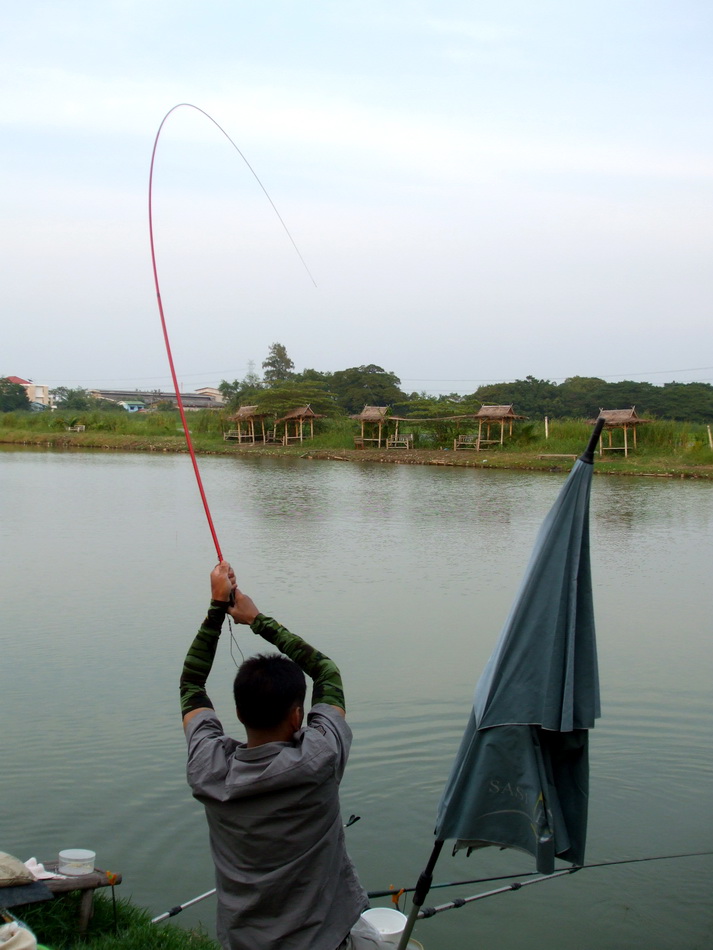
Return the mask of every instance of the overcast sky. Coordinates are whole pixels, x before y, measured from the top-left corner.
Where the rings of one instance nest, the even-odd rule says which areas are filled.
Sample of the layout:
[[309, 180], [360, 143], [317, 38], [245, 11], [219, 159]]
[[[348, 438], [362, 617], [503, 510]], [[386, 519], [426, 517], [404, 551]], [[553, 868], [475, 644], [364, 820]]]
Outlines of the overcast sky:
[[234, 140], [267, 189], [317, 283], [315, 288], [274, 212], [239, 155], [213, 124], [196, 110], [179, 109], [168, 118], [159, 141], [154, 178], [154, 225], [162, 296], [179, 378], [185, 390], [244, 376], [252, 359], [258, 371], [271, 343], [283, 342], [298, 369], [334, 370], [372, 362], [398, 374], [406, 391], [472, 392], [480, 383], [533, 376], [555, 380], [577, 375], [668, 381], [713, 380], [712, 260], [713, 244], [713, 7], [708, 0], [421, 0], [192, 0], [24, 0], [4, 7], [0, 37], [1, 207], [2, 215], [0, 372], [54, 385], [167, 388], [170, 382], [151, 271], [147, 216], [148, 173], [154, 138], [163, 117], [176, 103], [189, 102], [207, 111]]

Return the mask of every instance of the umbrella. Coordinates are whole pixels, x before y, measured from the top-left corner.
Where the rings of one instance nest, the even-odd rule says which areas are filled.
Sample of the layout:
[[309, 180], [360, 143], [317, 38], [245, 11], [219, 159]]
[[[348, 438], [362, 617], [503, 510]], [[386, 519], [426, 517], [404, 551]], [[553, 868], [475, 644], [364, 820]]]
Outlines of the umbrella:
[[584, 861], [588, 797], [588, 731], [600, 714], [599, 691], [590, 567], [588, 514], [594, 451], [602, 427], [598, 422], [585, 452], [577, 461], [538, 534], [528, 567], [499, 639], [477, 685], [468, 724], [438, 808], [434, 849], [414, 895], [414, 904], [398, 950], [406, 946], [420, 906], [425, 898], [438, 856], [445, 840], [456, 839], [455, 849], [489, 846], [512, 847], [534, 855], [539, 873], [551, 873], [556, 855], [578, 865]]

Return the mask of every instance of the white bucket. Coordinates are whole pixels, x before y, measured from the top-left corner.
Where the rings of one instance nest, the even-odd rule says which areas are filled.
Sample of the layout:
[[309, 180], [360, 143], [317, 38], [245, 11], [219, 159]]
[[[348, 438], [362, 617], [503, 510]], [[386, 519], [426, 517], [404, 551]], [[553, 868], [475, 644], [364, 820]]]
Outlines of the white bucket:
[[366, 920], [379, 932], [382, 943], [386, 946], [397, 946], [408, 919], [405, 915], [396, 909], [386, 908], [372, 908], [363, 912], [361, 916]]
[[78, 876], [94, 872], [94, 865], [96, 854], [94, 851], [81, 849], [67, 849], [59, 852], [59, 863], [58, 870], [61, 874]]

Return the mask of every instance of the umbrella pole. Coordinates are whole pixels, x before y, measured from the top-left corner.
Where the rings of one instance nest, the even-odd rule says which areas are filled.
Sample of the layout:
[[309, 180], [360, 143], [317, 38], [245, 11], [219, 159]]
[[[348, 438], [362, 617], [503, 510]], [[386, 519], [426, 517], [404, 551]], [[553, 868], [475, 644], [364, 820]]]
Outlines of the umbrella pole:
[[596, 449], [597, 441], [599, 440], [605, 421], [603, 418], [599, 418], [596, 423], [594, 429], [584, 453], [579, 457], [583, 461], [592, 464], [594, 460], [594, 454]]
[[398, 945], [397, 950], [406, 950], [413, 929], [420, 909], [423, 904], [432, 884], [433, 871], [445, 841], [437, 840], [425, 868], [419, 877], [413, 897], [412, 907]]

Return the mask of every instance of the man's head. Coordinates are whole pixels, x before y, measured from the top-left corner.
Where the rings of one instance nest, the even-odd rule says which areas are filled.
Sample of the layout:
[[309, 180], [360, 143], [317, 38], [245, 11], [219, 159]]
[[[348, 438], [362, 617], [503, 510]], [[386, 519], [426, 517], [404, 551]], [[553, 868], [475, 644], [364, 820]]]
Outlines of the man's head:
[[266, 654], [251, 657], [240, 666], [234, 680], [233, 691], [238, 718], [248, 730], [266, 731], [275, 729], [287, 720], [295, 709], [303, 710], [306, 691], [306, 683], [304, 674], [298, 665], [288, 658], [278, 654]]

